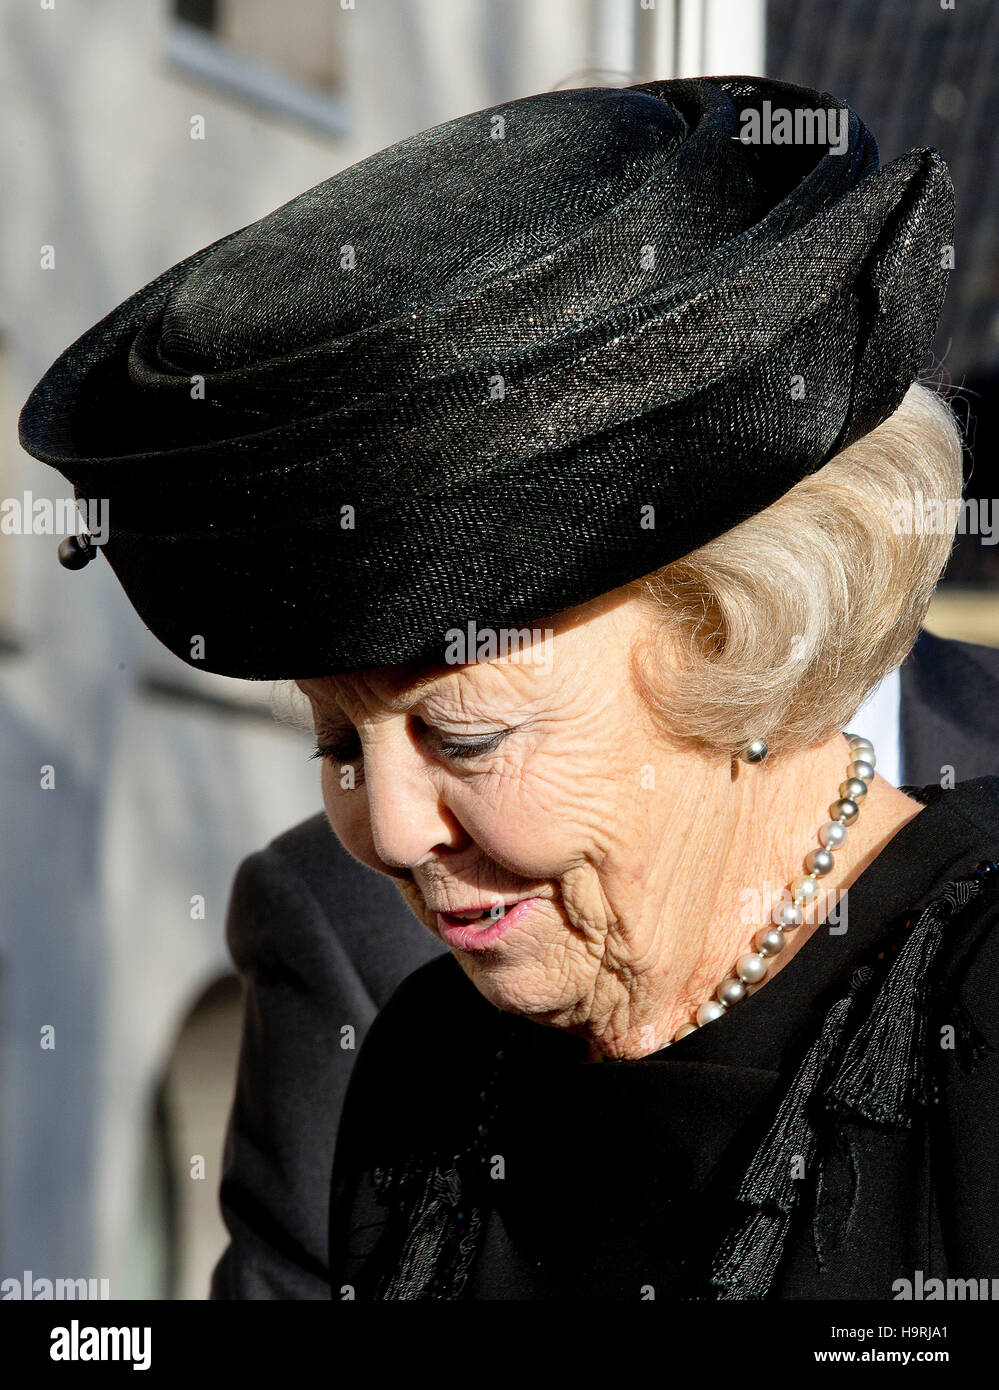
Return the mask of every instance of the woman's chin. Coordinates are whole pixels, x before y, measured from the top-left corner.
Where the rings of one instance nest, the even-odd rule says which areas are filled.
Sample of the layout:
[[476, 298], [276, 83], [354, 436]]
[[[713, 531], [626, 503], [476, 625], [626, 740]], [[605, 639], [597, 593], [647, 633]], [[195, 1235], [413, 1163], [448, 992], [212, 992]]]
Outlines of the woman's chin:
[[496, 1008], [548, 1025], [561, 1026], [578, 1009], [581, 992], [568, 986], [563, 975], [552, 976], [550, 960], [527, 957], [522, 953], [501, 959], [499, 953], [473, 956], [456, 950], [455, 955], [465, 974], [481, 995]]

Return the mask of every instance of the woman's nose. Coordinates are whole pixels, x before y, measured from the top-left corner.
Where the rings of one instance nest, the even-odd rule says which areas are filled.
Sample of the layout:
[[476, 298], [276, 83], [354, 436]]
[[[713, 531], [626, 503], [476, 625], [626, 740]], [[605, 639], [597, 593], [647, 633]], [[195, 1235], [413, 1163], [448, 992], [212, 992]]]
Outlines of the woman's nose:
[[437, 851], [462, 849], [471, 839], [437, 787], [423, 756], [404, 739], [402, 747], [398, 740], [379, 740], [375, 747], [365, 749], [364, 771], [370, 832], [375, 850], [381, 862], [392, 868], [412, 868]]

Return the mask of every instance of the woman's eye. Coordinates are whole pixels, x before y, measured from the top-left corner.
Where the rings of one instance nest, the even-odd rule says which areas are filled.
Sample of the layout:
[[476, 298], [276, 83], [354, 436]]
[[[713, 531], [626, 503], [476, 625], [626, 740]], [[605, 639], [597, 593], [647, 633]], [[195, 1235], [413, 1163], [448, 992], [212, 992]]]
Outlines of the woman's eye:
[[[498, 747], [509, 731], [502, 730], [489, 735], [471, 739], [460, 739], [439, 733], [435, 735], [434, 742], [440, 755], [451, 760], [472, 759], [488, 755]], [[318, 740], [311, 757], [341, 764], [353, 762], [361, 758], [363, 753], [359, 737], [354, 733], [335, 740]]]
[[336, 762], [340, 764], [354, 761], [361, 756], [360, 742], [356, 734], [333, 741], [327, 742], [319, 741], [310, 757]]
[[506, 736], [508, 731], [504, 730], [487, 736], [473, 740], [458, 740], [442, 737], [439, 747], [442, 756], [452, 759], [472, 759], [489, 754], [496, 749]]

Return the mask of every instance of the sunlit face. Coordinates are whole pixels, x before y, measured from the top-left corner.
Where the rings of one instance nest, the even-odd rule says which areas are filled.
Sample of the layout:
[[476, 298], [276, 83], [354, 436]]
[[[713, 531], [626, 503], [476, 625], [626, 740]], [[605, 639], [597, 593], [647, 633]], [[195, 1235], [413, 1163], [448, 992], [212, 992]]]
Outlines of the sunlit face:
[[[322, 785], [328, 818], [345, 847], [360, 861], [392, 877], [423, 924], [450, 947], [477, 988], [496, 1006], [576, 1031], [624, 1027], [613, 1019], [636, 995], [636, 980], [686, 979], [701, 943], [672, 936], [662, 918], [671, 874], [685, 855], [701, 852], [688, 833], [707, 791], [691, 775], [690, 754], [671, 747], [659, 733], [633, 676], [632, 657], [652, 636], [650, 609], [624, 589], [556, 619], [545, 651], [422, 672], [423, 684], [409, 668], [386, 668], [299, 684], [310, 699], [323, 764]], [[690, 798], [674, 795], [682, 783]]]

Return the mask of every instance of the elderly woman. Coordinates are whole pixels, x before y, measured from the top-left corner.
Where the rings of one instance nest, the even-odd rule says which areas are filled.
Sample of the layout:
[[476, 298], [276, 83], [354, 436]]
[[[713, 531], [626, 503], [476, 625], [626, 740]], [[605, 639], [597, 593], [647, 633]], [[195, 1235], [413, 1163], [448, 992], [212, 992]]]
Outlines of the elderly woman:
[[[849, 724], [866, 697], [913, 645], [953, 536], [911, 522], [912, 500], [960, 496], [961, 446], [947, 405], [915, 379], [937, 322], [951, 250], [952, 188], [939, 155], [920, 149], [880, 170], [874, 140], [852, 110], [825, 94], [742, 76], [547, 93], [453, 121], [383, 151], [173, 267], [108, 316], [54, 363], [21, 414], [24, 446], [111, 505], [106, 556], [150, 629], [191, 665], [253, 679], [294, 679], [312, 707], [327, 817], [351, 854], [394, 881], [419, 920], [451, 950], [407, 978], [370, 1029], [352, 1075], [333, 1170], [330, 1249], [335, 1299], [895, 1298], [921, 1280], [991, 1276], [997, 1247], [994, 981], [999, 970], [999, 778], [948, 786], [943, 748], [940, 786], [896, 789], [878, 775], [875, 747]], [[64, 562], [82, 566], [95, 549], [85, 536], [62, 543]]]

